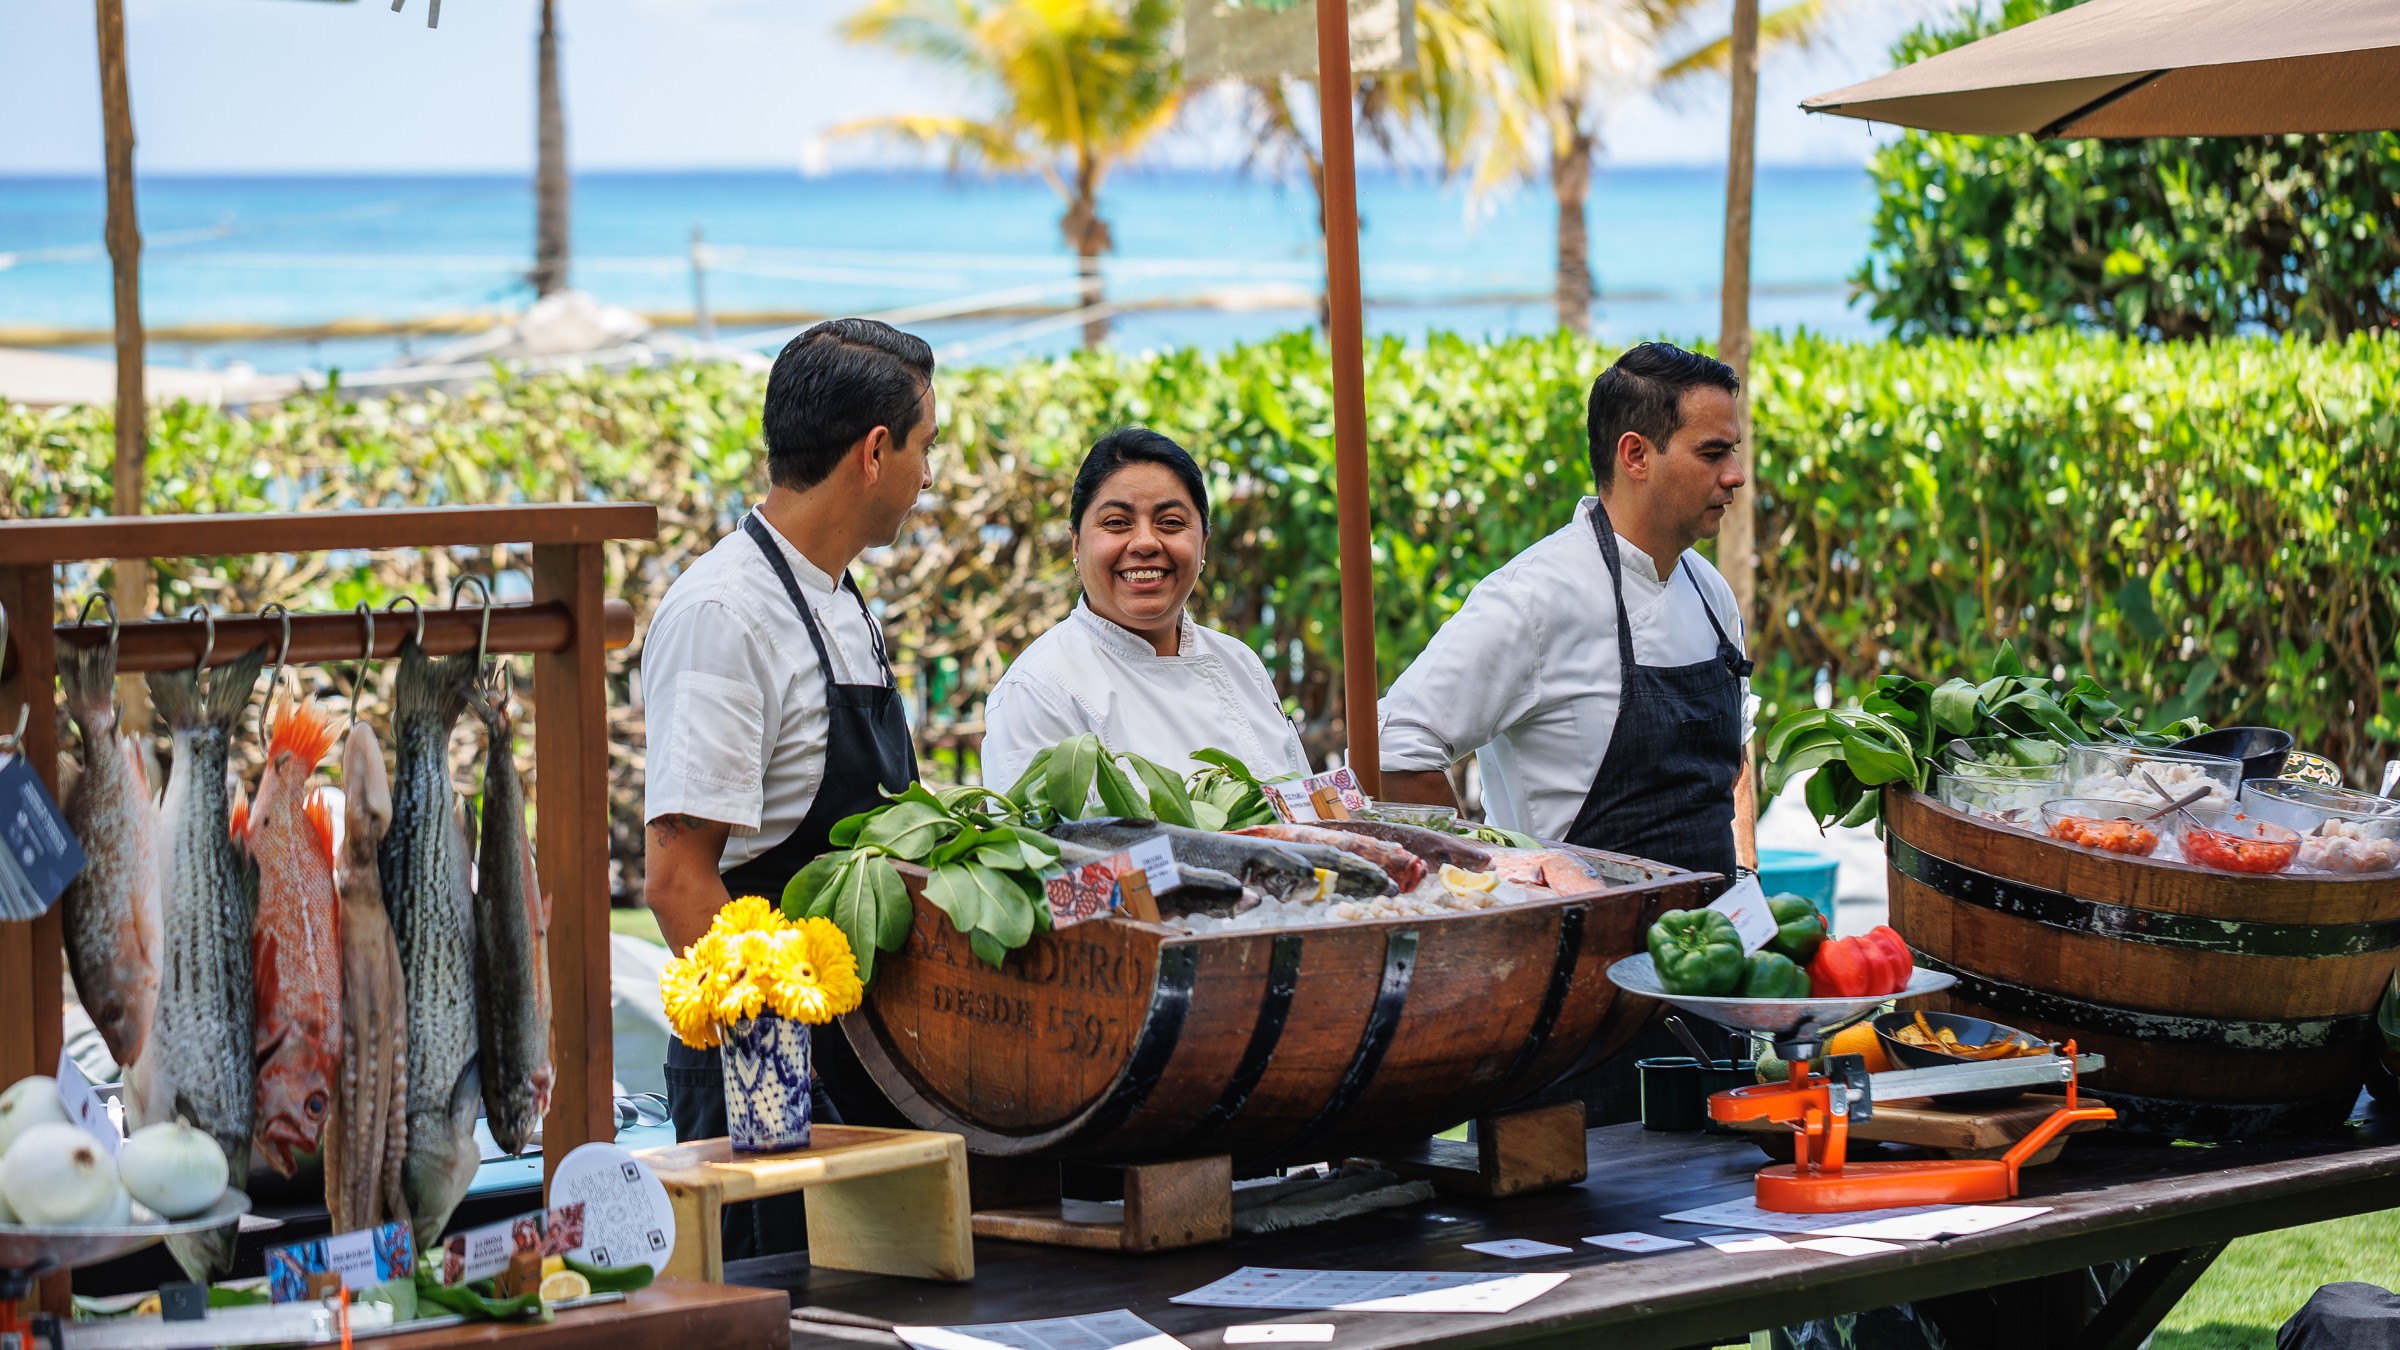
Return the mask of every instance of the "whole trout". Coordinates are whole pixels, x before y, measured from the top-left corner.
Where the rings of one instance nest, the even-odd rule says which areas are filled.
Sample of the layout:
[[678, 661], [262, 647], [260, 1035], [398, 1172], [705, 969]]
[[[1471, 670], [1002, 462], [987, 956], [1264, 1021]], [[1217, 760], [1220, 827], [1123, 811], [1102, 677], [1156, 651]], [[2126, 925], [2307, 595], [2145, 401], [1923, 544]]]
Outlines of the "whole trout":
[[340, 902], [343, 982], [342, 1049], [332, 1120], [325, 1137], [326, 1196], [333, 1233], [350, 1232], [383, 1224], [409, 1213], [402, 1182], [406, 1142], [406, 1008], [401, 961], [383, 900], [376, 852], [392, 820], [392, 802], [381, 747], [371, 726], [359, 722], [349, 731], [342, 758], [346, 826], [336, 879]]
[[[1271, 899], [1312, 898], [1319, 887], [1315, 868], [1300, 849], [1274, 841], [1192, 830], [1137, 818], [1100, 818], [1056, 823], [1044, 831], [1054, 838], [1113, 854], [1135, 843], [1163, 834], [1169, 838], [1177, 861], [1227, 874]], [[1379, 895], [1390, 885], [1378, 870], [1372, 869]]]
[[[257, 1089], [252, 937], [256, 919], [258, 878], [254, 864], [230, 832], [231, 806], [227, 784], [231, 732], [245, 712], [266, 654], [264, 644], [201, 679], [194, 671], [152, 672], [147, 681], [155, 709], [172, 730], [174, 755], [161, 814], [162, 984], [154, 1025], [129, 1081], [141, 1124], [182, 1119], [212, 1136], [231, 1164], [233, 1187], [243, 1190], [254, 1129]], [[221, 1277], [230, 1271], [237, 1227], [167, 1238], [169, 1250], [191, 1279]]]
[[1316, 866], [1335, 871], [1343, 880], [1339, 889], [1345, 893], [1370, 895], [1386, 893], [1376, 888], [1380, 879], [1367, 875], [1370, 870], [1379, 870], [1398, 891], [1412, 890], [1426, 875], [1427, 861], [1399, 845], [1365, 835], [1355, 835], [1305, 824], [1277, 823], [1249, 827], [1231, 832], [1245, 837], [1266, 838], [1304, 849], [1331, 849], [1334, 858], [1311, 857]]
[[142, 1052], [159, 999], [161, 926], [157, 841], [160, 825], [145, 763], [134, 739], [117, 733], [115, 650], [102, 645], [59, 649], [58, 663], [69, 715], [81, 731], [82, 767], [64, 802], [65, 817], [86, 853], [86, 864], [67, 886], [61, 900], [66, 951], [78, 996], [117, 1063], [129, 1071]]
[[254, 949], [257, 994], [256, 1051], [259, 1067], [257, 1149], [280, 1175], [292, 1176], [302, 1155], [317, 1151], [326, 1125], [343, 1028], [339, 902], [335, 889], [332, 822], [324, 798], [310, 790], [309, 779], [331, 745], [334, 730], [312, 703], [287, 703], [271, 734], [265, 769], [249, 816], [247, 841], [260, 873]]
[[411, 637], [402, 645], [394, 695], [395, 771], [391, 787], [391, 826], [377, 850], [378, 873], [404, 973], [406, 1019], [407, 1132], [402, 1184], [420, 1251], [440, 1238], [480, 1159], [472, 1132], [479, 1105], [473, 915], [467, 868], [467, 850], [445, 754], [451, 731], [464, 706], [464, 689], [476, 662], [469, 652], [433, 661]]
[[547, 901], [539, 891], [530, 839], [525, 827], [523, 789], [512, 754], [512, 723], [504, 691], [489, 698], [470, 690], [469, 702], [489, 732], [480, 822], [475, 911], [479, 1065], [484, 1110], [495, 1144], [514, 1157], [530, 1144], [548, 1106], [553, 1080], [546, 957]]

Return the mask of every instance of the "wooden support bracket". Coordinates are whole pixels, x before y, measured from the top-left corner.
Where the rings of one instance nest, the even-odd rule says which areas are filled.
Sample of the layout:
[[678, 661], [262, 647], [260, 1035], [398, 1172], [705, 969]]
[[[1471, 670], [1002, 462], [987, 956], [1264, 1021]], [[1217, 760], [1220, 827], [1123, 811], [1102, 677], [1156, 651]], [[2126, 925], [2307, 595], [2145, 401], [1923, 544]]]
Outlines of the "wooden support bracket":
[[1567, 1103], [1477, 1119], [1474, 1142], [1429, 1140], [1415, 1149], [1368, 1160], [1403, 1177], [1430, 1181], [1441, 1194], [1479, 1198], [1495, 1198], [1579, 1184], [1587, 1177], [1584, 1106], [1579, 1102]]
[[724, 1137], [639, 1151], [664, 1184], [676, 1216], [676, 1243], [665, 1273], [714, 1283], [724, 1280], [721, 1214], [727, 1204], [806, 1191], [807, 1256], [814, 1267], [949, 1281], [968, 1281], [974, 1274], [965, 1143], [955, 1134], [817, 1124], [809, 1149], [773, 1154], [736, 1154]]
[[1057, 1246], [1139, 1253], [1172, 1250], [1228, 1240], [1232, 1234], [1232, 1158], [1227, 1154], [1110, 1168], [1121, 1173], [1125, 1187], [1121, 1220], [1069, 1215], [1081, 1207], [1068, 1201], [974, 1212], [972, 1225], [976, 1236]]

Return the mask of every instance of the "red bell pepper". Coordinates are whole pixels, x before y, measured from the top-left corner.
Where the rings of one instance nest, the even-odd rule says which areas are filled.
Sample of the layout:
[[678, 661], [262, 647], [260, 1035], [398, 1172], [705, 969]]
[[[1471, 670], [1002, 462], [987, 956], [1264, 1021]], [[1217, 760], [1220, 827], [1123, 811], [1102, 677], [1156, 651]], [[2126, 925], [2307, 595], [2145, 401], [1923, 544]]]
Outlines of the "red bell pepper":
[[1890, 984], [1886, 992], [1899, 992], [1905, 989], [1912, 976], [1914, 966], [1913, 953], [1903, 937], [1887, 925], [1878, 925], [1866, 935], [1867, 939], [1877, 943], [1889, 953], [1894, 963]]
[[1878, 991], [1870, 987], [1879, 977], [1876, 958], [1857, 937], [1832, 939], [1822, 943], [1807, 969], [1813, 995], [1817, 997], [1857, 997]]

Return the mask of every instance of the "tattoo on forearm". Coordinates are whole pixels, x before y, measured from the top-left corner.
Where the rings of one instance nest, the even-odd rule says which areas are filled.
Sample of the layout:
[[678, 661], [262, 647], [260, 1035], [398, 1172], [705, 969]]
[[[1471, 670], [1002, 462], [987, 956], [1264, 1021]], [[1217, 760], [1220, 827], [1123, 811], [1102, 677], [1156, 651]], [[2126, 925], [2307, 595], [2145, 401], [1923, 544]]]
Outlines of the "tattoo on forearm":
[[686, 814], [668, 814], [649, 821], [649, 829], [664, 842], [674, 842], [685, 834], [703, 829], [711, 823], [699, 817]]

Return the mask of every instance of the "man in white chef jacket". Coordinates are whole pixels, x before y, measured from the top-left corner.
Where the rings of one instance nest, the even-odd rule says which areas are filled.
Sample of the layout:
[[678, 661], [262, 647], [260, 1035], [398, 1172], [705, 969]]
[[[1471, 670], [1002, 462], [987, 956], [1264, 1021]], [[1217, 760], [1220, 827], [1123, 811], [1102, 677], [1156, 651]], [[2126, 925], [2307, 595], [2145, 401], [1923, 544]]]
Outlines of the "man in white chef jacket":
[[[1718, 361], [1659, 342], [1633, 347], [1594, 382], [1586, 431], [1599, 496], [1581, 500], [1568, 523], [1481, 581], [1386, 696], [1380, 708], [1382, 794], [1396, 800], [1455, 805], [1447, 769], [1470, 753], [1478, 757], [1487, 818], [1506, 829], [1732, 877], [1737, 862], [1755, 867], [1755, 804], [1746, 761], [1754, 711], [1741, 620], [1729, 585], [1692, 544], [1715, 536], [1743, 476], [1734, 372]], [[1639, 1107], [1631, 1060], [1642, 1055], [1682, 1053], [1654, 1027], [1611, 1063], [1551, 1090], [1551, 1099], [1581, 1098], [1593, 1124], [1632, 1119]]]

